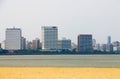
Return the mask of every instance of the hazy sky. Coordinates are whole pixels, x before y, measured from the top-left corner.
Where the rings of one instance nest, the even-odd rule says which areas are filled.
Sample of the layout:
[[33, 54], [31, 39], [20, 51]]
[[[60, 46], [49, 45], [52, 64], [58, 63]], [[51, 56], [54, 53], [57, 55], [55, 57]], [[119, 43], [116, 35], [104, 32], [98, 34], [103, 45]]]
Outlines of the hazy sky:
[[112, 41], [116, 41], [116, 40], [120, 41], [120, 0], [0, 0], [0, 42], [5, 39], [5, 29], [8, 28], [15, 26], [21, 28], [23, 33], [23, 36], [27, 38], [29, 40], [35, 39], [36, 37], [41, 38], [41, 26], [45, 26], [46, 25], [50, 26], [55, 25], [53, 26], [58, 26], [59, 30], [59, 38], [64, 37], [65, 37], [72, 40], [72, 41], [76, 43], [78, 34], [85, 34], [90, 33], [88, 34], [93, 34], [93, 36], [97, 41], [98, 42], [102, 43], [106, 43], [108, 34], [109, 35], [111, 35], [112, 39]]

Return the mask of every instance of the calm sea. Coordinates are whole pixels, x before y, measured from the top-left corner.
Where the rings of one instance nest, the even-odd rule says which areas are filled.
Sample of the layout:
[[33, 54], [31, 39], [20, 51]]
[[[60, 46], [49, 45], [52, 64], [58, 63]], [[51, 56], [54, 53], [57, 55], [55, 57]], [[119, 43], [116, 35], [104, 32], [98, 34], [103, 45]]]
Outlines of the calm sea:
[[100, 68], [104, 67], [115, 68], [120, 68], [120, 55], [15, 55], [13, 56], [0, 56], [0, 67], [102, 67]]

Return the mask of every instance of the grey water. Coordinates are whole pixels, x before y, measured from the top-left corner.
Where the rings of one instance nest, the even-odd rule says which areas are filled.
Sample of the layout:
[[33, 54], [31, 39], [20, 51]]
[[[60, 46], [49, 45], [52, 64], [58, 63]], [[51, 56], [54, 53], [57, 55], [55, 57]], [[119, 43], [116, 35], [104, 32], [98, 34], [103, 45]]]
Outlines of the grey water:
[[84, 68], [89, 67], [105, 68], [120, 68], [120, 55], [9, 55], [11, 56], [5, 55], [7, 56], [0, 56], [0, 67], [86, 67]]

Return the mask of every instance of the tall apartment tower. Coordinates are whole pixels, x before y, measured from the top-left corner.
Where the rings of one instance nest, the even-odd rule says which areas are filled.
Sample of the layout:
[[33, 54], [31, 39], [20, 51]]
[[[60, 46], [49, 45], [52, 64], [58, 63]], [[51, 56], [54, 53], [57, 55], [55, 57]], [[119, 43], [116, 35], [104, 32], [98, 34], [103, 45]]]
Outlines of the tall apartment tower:
[[5, 47], [6, 50], [20, 50], [21, 48], [21, 38], [22, 34], [21, 33], [21, 29], [19, 28], [7, 28], [6, 30], [6, 34]]
[[52, 26], [43, 26], [41, 30], [42, 34], [41, 32], [42, 36], [42, 49], [45, 50], [56, 50], [58, 46], [58, 28], [54, 26], [50, 27]]
[[92, 41], [92, 35], [86, 34], [82, 34], [78, 36], [78, 51], [81, 52], [85, 52], [85, 53], [89, 52], [93, 52]]

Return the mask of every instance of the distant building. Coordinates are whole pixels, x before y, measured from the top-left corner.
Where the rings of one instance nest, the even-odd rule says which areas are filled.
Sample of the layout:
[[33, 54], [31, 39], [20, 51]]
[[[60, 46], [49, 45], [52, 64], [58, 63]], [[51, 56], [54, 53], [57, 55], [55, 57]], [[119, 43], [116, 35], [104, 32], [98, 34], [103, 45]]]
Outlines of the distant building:
[[67, 39], [61, 39], [63, 40], [59, 40], [58, 43], [58, 49], [66, 49], [71, 50], [71, 40]]
[[111, 36], [108, 36], [108, 40], [107, 44], [111, 44]]
[[21, 40], [21, 49], [24, 50], [26, 49], [26, 38], [22, 37]]
[[6, 40], [2, 41], [1, 46], [2, 49], [5, 49], [5, 41]]
[[0, 44], [0, 52], [2, 52], [1, 43]]
[[96, 44], [94, 51], [95, 50], [101, 51], [101, 48], [100, 44]]
[[111, 43], [111, 36], [108, 36], [107, 48], [107, 52], [113, 52], [113, 45]]
[[86, 34], [82, 34], [78, 36], [78, 51], [81, 52], [93, 52], [92, 41], [92, 35]]
[[113, 51], [117, 53], [120, 53], [120, 46], [118, 47], [113, 47]]
[[120, 42], [118, 41], [116, 41], [112, 43], [113, 47], [113, 51], [114, 51], [118, 53], [120, 52]]
[[28, 41], [27, 40], [26, 47], [27, 50], [32, 50], [32, 42]]
[[41, 33], [42, 31], [41, 35], [42, 33], [42, 49], [45, 50], [55, 50], [59, 48], [57, 48], [58, 46], [58, 28], [54, 26], [50, 27], [52, 26], [48, 27], [50, 26], [43, 26], [42, 29]]
[[21, 48], [21, 39], [22, 33], [20, 28], [7, 28], [6, 31], [6, 38], [5, 43], [6, 41], [5, 45], [5, 49], [8, 50], [20, 50]]
[[40, 40], [40, 49], [42, 49], [42, 42]]
[[119, 47], [120, 46], [120, 42], [118, 41], [114, 41], [116, 42], [112, 42], [113, 47]]
[[94, 50], [96, 49], [96, 40], [94, 38], [92, 41], [92, 45]]
[[1, 47], [1, 42], [0, 44], [0, 49]]
[[107, 44], [107, 52], [113, 52], [113, 45], [111, 44]]
[[32, 41], [32, 44], [33, 50], [37, 50], [40, 49], [40, 39], [36, 38], [36, 39]]
[[102, 51], [106, 52], [107, 48], [107, 45], [106, 44], [102, 44], [101, 47], [101, 51]]

